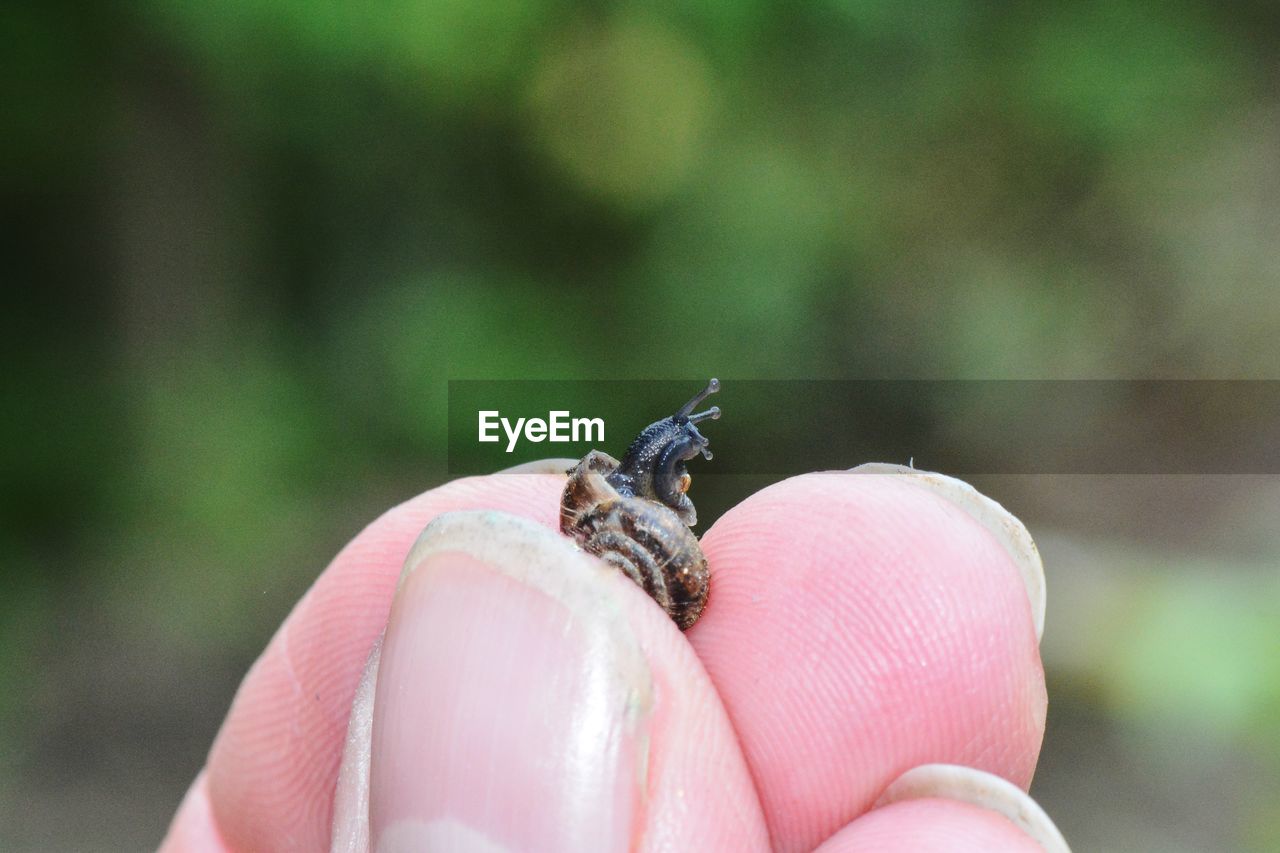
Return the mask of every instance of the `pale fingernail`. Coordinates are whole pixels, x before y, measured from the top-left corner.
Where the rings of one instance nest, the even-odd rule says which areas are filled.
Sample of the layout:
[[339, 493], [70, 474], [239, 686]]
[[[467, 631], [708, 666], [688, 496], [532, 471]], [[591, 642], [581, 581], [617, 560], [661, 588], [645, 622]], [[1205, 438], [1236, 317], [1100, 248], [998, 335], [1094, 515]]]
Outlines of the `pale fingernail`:
[[464, 853], [507, 853], [511, 849], [500, 844], [469, 827], [447, 819], [427, 821], [402, 820], [385, 830], [380, 837], [376, 853], [423, 853], [427, 851], [460, 851]]
[[354, 698], [335, 791], [330, 853], [365, 853], [369, 848], [369, 778], [372, 722], [376, 681], [380, 661], [382, 638], [378, 639], [369, 656]]
[[450, 848], [488, 850], [625, 850], [630, 846], [645, 783], [652, 687], [648, 665], [615, 600], [617, 578], [562, 537], [533, 522], [498, 512], [471, 512], [442, 515], [428, 527], [408, 558], [386, 632], [375, 695], [370, 782], [371, 831], [376, 850]]
[[1018, 570], [1029, 597], [1037, 641], [1043, 636], [1046, 602], [1046, 588], [1043, 564], [1037, 548], [1025, 526], [999, 503], [984, 495], [968, 483], [950, 476], [889, 463], [866, 463], [849, 470], [861, 474], [883, 474], [907, 477], [911, 482], [929, 489], [964, 511], [990, 532], [1009, 554]]
[[927, 764], [910, 769], [889, 785], [876, 803], [877, 807], [904, 800], [931, 798], [949, 799], [968, 803], [1001, 814], [1039, 844], [1048, 853], [1069, 853], [1069, 847], [1058, 828], [1038, 804], [1022, 789], [996, 775], [965, 766], [942, 764]]

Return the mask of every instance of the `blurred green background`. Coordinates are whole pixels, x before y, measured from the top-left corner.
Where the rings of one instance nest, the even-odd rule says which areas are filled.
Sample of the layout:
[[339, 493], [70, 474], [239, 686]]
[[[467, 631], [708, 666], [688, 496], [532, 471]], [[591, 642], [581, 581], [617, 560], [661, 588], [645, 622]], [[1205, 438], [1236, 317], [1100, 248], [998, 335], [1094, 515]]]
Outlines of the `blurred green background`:
[[[374, 5], [286, 0], [78, 4], [17, 0], [0, 9], [9, 70], [0, 77], [0, 207], [9, 244], [0, 312], [0, 501], [0, 850], [111, 850], [154, 847], [204, 755], [241, 675], [300, 593], [342, 544], [384, 508], [443, 480], [448, 378], [977, 378], [1276, 377], [1280, 345], [1280, 8], [1273, 4], [829, 0], [572, 4], [566, 0], [396, 0]], [[1035, 794], [1078, 850], [1280, 850], [1280, 477], [1007, 476], [972, 479], [1026, 521], [1044, 552], [1050, 593], [1044, 651], [1052, 704]], [[722, 506], [763, 483], [699, 474]], [[1138, 422], [1158, 442], [1179, 424]]]

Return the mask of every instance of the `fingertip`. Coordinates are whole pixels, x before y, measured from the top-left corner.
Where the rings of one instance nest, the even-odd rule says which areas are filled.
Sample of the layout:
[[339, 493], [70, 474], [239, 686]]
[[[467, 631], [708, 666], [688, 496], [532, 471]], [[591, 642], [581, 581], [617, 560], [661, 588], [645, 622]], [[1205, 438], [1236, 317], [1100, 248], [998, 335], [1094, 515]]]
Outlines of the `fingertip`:
[[333, 797], [353, 697], [372, 646], [383, 631], [403, 560], [423, 527], [439, 514], [462, 509], [497, 508], [523, 515], [552, 530], [558, 523], [558, 500], [564, 477], [548, 474], [477, 476], [452, 482], [399, 504], [368, 525], [339, 553], [294, 608], [242, 682], [209, 756], [208, 785], [211, 805], [224, 836], [234, 849], [268, 849], [280, 838], [291, 838], [304, 848], [328, 847], [333, 817]]
[[1005, 853], [1045, 853], [1040, 845], [1001, 814], [964, 802], [938, 798], [904, 801], [878, 808], [850, 823], [817, 848], [818, 853], [991, 853], [996, 850]]
[[[628, 843], [646, 767], [640, 753], [648, 740], [652, 701], [652, 676], [626, 619], [617, 613], [618, 599], [610, 594], [605, 571], [561, 537], [515, 516], [489, 512], [444, 514], [428, 526], [407, 560], [387, 628], [375, 693], [370, 778], [371, 836], [374, 846], [408, 832], [431, 834], [443, 826], [459, 827], [504, 849], [619, 849]], [[533, 794], [540, 800], [538, 809], [512, 807]], [[583, 731], [595, 732], [597, 743], [582, 744]]]
[[1001, 542], [952, 501], [897, 476], [858, 476], [840, 472], [799, 476], [760, 491], [724, 515], [702, 539], [712, 571], [712, 590], [705, 615], [689, 634], [733, 720], [757, 782], [775, 845], [785, 849], [810, 847], [867, 808], [882, 788], [910, 766], [938, 761], [974, 765], [1029, 785], [1042, 737], [1046, 701], [1031, 606], [1017, 567]]
[[202, 770], [188, 791], [178, 809], [159, 848], [160, 853], [229, 853], [230, 849], [221, 838], [211, 806], [207, 783], [207, 774]]
[[1066, 841], [1052, 820], [1027, 792], [998, 776], [971, 767], [943, 764], [929, 764], [914, 768], [903, 774], [883, 792], [877, 802], [878, 806], [914, 800], [931, 800], [939, 798], [966, 803], [1003, 816], [1034, 841], [1047, 853], [1070, 853]]
[[519, 464], [500, 470], [495, 474], [536, 474], [563, 475], [577, 464], [578, 460], [567, 458], [553, 457]]
[[[721, 706], [694, 655], [666, 614], [629, 580], [564, 537], [504, 512], [467, 512], [442, 515], [426, 529], [407, 560], [389, 624], [377, 681], [370, 776], [371, 833], [375, 847], [387, 839], [465, 837], [506, 849], [622, 849], [659, 838], [672, 849], [763, 849], [766, 836], [746, 769]], [[691, 811], [684, 795], [714, 775], [718, 784]]]
[[880, 463], [867, 463], [851, 469], [850, 473], [895, 476], [902, 477], [907, 482], [932, 491], [964, 511], [990, 532], [1005, 549], [1018, 569], [1030, 602], [1037, 640], [1042, 639], [1047, 597], [1043, 563], [1037, 547], [1028, 530], [1022, 522], [998, 502], [980, 492], [967, 482], [941, 473], [922, 470], [912, 467]]

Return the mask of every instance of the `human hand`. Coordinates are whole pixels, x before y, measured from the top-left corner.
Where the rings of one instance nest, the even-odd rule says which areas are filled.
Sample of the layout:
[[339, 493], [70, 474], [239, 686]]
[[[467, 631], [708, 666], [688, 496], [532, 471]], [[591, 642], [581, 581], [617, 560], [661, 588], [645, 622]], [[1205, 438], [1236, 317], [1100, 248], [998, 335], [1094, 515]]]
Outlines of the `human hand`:
[[[203, 770], [176, 815], [163, 850], [355, 849], [432, 849], [913, 850], [1065, 850], [1053, 826], [1026, 795], [1043, 735], [1046, 699], [1037, 641], [1045, 602], [1038, 557], [1021, 524], [959, 481], [902, 469], [902, 475], [811, 474], [770, 486], [726, 513], [701, 539], [714, 579], [703, 619], [684, 635], [638, 587], [555, 532], [563, 474], [508, 473], [451, 482], [389, 511], [352, 540], [300, 601], [244, 680]], [[423, 527], [442, 514], [471, 510], [441, 519], [400, 568]], [[380, 658], [356, 690], [384, 627]], [[977, 769], [948, 771], [911, 769], [936, 762]]]

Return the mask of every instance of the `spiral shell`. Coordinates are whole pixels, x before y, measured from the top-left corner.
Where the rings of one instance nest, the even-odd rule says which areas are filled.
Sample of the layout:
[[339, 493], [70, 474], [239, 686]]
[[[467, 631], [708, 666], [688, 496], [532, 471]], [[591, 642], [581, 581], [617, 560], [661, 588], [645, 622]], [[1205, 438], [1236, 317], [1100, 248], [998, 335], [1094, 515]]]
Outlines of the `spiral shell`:
[[616, 459], [598, 451], [593, 451], [569, 472], [569, 480], [561, 501], [561, 531], [575, 539], [582, 548], [618, 568], [651, 596], [683, 630], [693, 625], [703, 611], [708, 594], [709, 572], [706, 560], [695, 535], [673, 510], [653, 500], [620, 494], [605, 478], [620, 465]]

